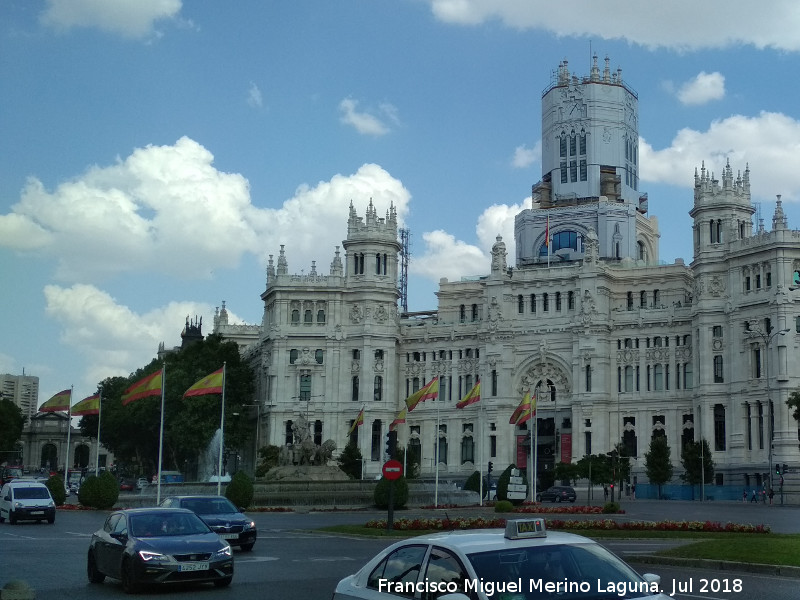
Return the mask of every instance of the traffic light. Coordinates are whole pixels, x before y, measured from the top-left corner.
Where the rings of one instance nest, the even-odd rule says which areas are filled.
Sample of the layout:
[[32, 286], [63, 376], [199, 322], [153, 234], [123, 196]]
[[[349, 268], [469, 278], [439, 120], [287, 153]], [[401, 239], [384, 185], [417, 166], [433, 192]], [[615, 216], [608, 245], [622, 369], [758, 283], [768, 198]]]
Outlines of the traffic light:
[[490, 460], [488, 463], [488, 467], [487, 468], [488, 474], [491, 474], [493, 470], [493, 464]]
[[391, 430], [387, 433], [386, 444], [386, 453], [389, 459], [392, 459], [396, 453], [397, 445], [397, 431]]
[[781, 466], [780, 464], [776, 464], [775, 467], [775, 474], [777, 475], [781, 475]]

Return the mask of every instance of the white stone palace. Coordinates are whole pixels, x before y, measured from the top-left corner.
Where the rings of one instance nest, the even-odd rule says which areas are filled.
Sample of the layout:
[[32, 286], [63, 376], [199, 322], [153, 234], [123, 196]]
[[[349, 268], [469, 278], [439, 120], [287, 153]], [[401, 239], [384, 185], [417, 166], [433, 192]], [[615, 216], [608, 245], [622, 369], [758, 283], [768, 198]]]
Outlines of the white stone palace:
[[[716, 465], [716, 485], [762, 486], [773, 465], [800, 466], [798, 427], [785, 402], [800, 385], [800, 290], [800, 232], [789, 229], [778, 197], [770, 231], [760, 222], [754, 227], [748, 166], [738, 173], [726, 163], [718, 176], [700, 164], [694, 175], [693, 261], [660, 264], [657, 219], [648, 215], [648, 196], [639, 190], [638, 98], [619, 70], [599, 69], [596, 56], [589, 76], [572, 75], [565, 60], [542, 95], [542, 179], [533, 186], [531, 205], [515, 217], [516, 265], [507, 264], [506, 242], [499, 237], [492, 250], [491, 271], [483, 276], [440, 282], [436, 309], [403, 315], [397, 305], [400, 246], [395, 210], [379, 216], [372, 203], [362, 217], [351, 206], [343, 252], [336, 248], [327, 274], [318, 273], [315, 263], [305, 275], [289, 273], [290, 247], [281, 246], [276, 262], [269, 256], [262, 325], [229, 325], [225, 305], [214, 317], [214, 331], [237, 341], [256, 371], [260, 445], [291, 443], [291, 421], [307, 416], [318, 442], [331, 438], [343, 449], [352, 421], [365, 406], [365, 422], [354, 434], [371, 474], [380, 473], [388, 428], [409, 395], [436, 376], [440, 376], [440, 399], [419, 405], [398, 428], [400, 444], [418, 455], [424, 475], [434, 472], [437, 442], [440, 473], [463, 476], [492, 460], [497, 471], [518, 460], [524, 465], [526, 429], [508, 424], [526, 389], [538, 394], [538, 472], [623, 444], [633, 459], [632, 482], [647, 483], [643, 459], [653, 436], [666, 435], [677, 474], [681, 472], [680, 449], [685, 441], [707, 439]], [[480, 377], [482, 400], [463, 410], [454, 407]]]

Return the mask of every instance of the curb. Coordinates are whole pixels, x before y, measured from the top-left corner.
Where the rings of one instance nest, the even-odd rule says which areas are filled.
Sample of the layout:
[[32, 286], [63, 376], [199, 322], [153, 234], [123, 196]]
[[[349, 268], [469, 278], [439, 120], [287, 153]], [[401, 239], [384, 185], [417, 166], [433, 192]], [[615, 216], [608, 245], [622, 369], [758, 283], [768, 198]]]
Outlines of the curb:
[[708, 559], [694, 559], [671, 557], [664, 557], [649, 555], [632, 555], [625, 555], [625, 561], [630, 563], [651, 564], [669, 566], [698, 567], [711, 570], [732, 571], [739, 571], [757, 574], [774, 575], [796, 578], [800, 578], [800, 567], [757, 563], [749, 563]]

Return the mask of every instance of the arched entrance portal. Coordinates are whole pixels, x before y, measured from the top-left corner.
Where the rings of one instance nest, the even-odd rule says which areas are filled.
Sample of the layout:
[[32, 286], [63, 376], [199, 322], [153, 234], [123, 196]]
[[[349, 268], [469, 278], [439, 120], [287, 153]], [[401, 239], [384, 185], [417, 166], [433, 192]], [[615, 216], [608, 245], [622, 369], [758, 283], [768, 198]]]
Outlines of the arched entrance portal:
[[90, 449], [88, 445], [84, 444], [80, 444], [75, 448], [73, 464], [75, 468], [83, 468], [88, 467], [89, 463]]
[[40, 461], [40, 467], [48, 471], [55, 471], [58, 467], [58, 453], [55, 444], [49, 443], [42, 445]]

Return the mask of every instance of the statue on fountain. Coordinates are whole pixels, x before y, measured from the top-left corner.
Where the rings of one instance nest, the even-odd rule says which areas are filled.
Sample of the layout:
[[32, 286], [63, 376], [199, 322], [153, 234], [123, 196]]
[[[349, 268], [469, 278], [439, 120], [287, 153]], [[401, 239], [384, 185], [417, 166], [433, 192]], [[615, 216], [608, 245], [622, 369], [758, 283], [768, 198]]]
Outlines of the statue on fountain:
[[324, 480], [328, 479], [339, 480], [345, 480], [349, 478], [338, 466], [328, 466], [331, 459], [337, 447], [333, 440], [329, 439], [319, 445], [315, 445], [309, 421], [301, 414], [298, 419], [292, 422], [291, 426], [293, 442], [280, 447], [278, 458], [278, 466], [267, 472], [266, 479]]

